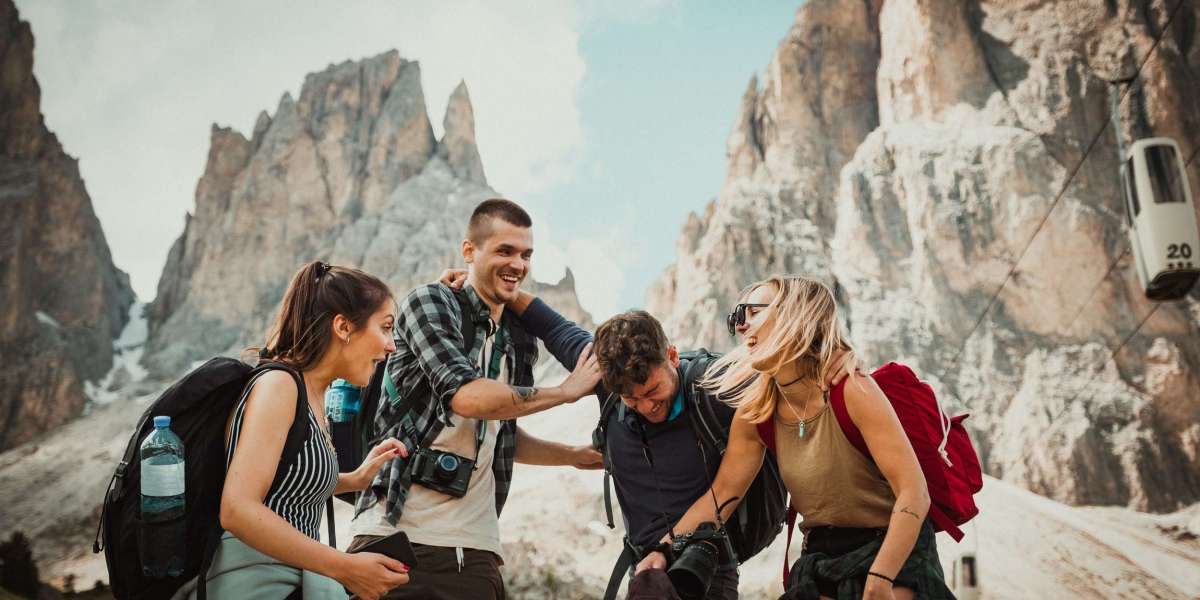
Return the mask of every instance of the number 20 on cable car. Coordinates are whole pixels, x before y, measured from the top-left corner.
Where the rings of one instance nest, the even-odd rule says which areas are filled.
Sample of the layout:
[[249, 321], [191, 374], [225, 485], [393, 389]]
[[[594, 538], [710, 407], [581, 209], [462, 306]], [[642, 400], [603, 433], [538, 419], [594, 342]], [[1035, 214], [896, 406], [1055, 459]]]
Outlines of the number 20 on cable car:
[[1173, 139], [1160, 137], [1138, 140], [1132, 144], [1122, 169], [1123, 189], [1130, 228], [1131, 241], [1139, 280], [1148, 298], [1157, 301], [1177, 300], [1186, 296], [1200, 276], [1200, 238], [1192, 196], [1178, 145]]

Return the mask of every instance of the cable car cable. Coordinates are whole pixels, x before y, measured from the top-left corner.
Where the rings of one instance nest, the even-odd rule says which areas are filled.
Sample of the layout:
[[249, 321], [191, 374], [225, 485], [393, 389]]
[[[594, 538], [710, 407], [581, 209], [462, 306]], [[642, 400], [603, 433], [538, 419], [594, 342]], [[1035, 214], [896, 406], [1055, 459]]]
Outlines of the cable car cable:
[[[1095, 293], [1109, 277], [1120, 260], [1131, 251], [1131, 245], [1126, 243], [1123, 250], [1110, 264], [1106, 272], [1092, 288], [1083, 304], [1082, 303], [1065, 330], [1069, 332], [1091, 300]], [[1101, 366], [1106, 366], [1109, 361], [1115, 361], [1117, 355], [1132, 339], [1162, 304], [1156, 302], [1148, 313], [1144, 315], [1131, 333], [1126, 336], [1104, 361]], [[1075, 393], [1064, 403], [1062, 409], [1050, 419], [1051, 423], [1058, 421], [1062, 416], [1074, 406], [1075, 400], [1091, 387], [1098, 378], [1093, 377], [1077, 389]], [[1200, 153], [1200, 144], [1196, 144], [1189, 158], [1184, 167], [1185, 172]], [[1034, 445], [1028, 445], [1019, 462], [1024, 465], [1030, 457]], [[1095, 394], [1088, 396], [1089, 403]]]
[[[1115, 363], [1116, 356], [1127, 345], [1163, 303], [1154, 303], [1153, 307], [1142, 318], [1137, 325], [1110, 354], [1108, 358], [1099, 366], [1105, 367], [1110, 361]], [[1064, 403], [1062, 408], [1054, 417], [1050, 419], [1051, 423], [1055, 422], [1071, 409], [1076, 399], [1096, 381], [1099, 377], [1091, 377]], [[1037, 444], [1028, 444], [1020, 462], [1023, 464], [1027, 462], [1032, 450]], [[1094, 398], [1094, 394], [1088, 397], [1089, 401]]]
[[[1084, 301], [1075, 312], [1075, 315], [1068, 324], [1062, 331], [1069, 334], [1073, 326], [1084, 313], [1083, 309], [1087, 307], [1095, 294], [1112, 273], [1116, 266], [1125, 256], [1129, 254], [1132, 248], [1129, 243], [1125, 243], [1122, 250], [1111, 262], [1103, 276], [1091, 288]], [[1200, 143], [1193, 144], [1193, 151], [1184, 166], [1185, 173], [1200, 152]]]
[[[938, 376], [939, 381], [945, 381], [945, 374], [950, 371], [952, 366], [956, 366], [968, 342], [981, 325], [996, 302], [1003, 289], [1012, 278], [1021, 261], [1061, 200], [1071, 183], [1110, 124], [1110, 120], [1106, 119], [1103, 125], [1091, 139], [1079, 161], [1070, 172], [1066, 180], [1032, 234], [1017, 256], [1001, 284], [991, 296], [990, 300], [960, 344], [955, 356], [943, 367]], [[1185, 0], [1179, 0], [1172, 10], [1151, 47], [1137, 67], [1132, 80], [1140, 82], [1140, 73], [1144, 67], [1155, 54], [1163, 38], [1169, 30], [1172, 23], [1180, 8], [1185, 4]], [[1122, 92], [1119, 104], [1123, 104], [1134, 86], [1130, 85]]]

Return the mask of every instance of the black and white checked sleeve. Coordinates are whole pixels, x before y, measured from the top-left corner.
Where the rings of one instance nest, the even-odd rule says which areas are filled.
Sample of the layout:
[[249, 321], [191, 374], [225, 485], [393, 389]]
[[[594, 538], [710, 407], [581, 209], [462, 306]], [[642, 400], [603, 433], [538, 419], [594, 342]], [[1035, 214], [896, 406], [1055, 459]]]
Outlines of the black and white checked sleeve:
[[450, 401], [458, 390], [464, 385], [480, 377], [463, 349], [464, 341], [461, 330], [461, 318], [459, 306], [451, 291], [440, 283], [417, 287], [407, 296], [401, 307], [399, 334], [414, 354], [422, 373], [429, 381], [432, 395], [431, 400], [436, 406], [437, 414], [448, 423], [451, 412]]

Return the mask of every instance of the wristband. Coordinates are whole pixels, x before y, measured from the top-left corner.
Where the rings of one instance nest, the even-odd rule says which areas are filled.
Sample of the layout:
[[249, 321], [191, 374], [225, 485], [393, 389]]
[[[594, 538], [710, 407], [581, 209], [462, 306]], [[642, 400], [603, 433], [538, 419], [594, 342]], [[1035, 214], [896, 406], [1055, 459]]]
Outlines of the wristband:
[[877, 577], [887, 581], [890, 584], [894, 586], [895, 582], [893, 578], [884, 575], [873, 571], [868, 571], [868, 575]]

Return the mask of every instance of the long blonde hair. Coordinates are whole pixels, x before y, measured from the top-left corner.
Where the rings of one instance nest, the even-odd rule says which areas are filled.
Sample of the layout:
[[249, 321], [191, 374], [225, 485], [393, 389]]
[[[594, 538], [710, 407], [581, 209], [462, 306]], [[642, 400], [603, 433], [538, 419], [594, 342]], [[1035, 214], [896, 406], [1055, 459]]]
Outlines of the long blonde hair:
[[773, 379], [787, 363], [796, 363], [801, 378], [822, 387], [834, 371], [843, 364], [851, 365], [857, 362], [854, 351], [838, 320], [837, 305], [832, 292], [826, 285], [810, 277], [773, 275], [767, 279], [754, 283], [742, 293], [741, 302], [760, 287], [769, 286], [777, 292], [765, 310], [764, 318], [774, 324], [766, 338], [758, 340], [753, 355], [746, 344], [742, 344], [716, 361], [702, 384], [731, 405], [745, 409], [745, 417], [755, 424], [772, 418], [782, 394]]

